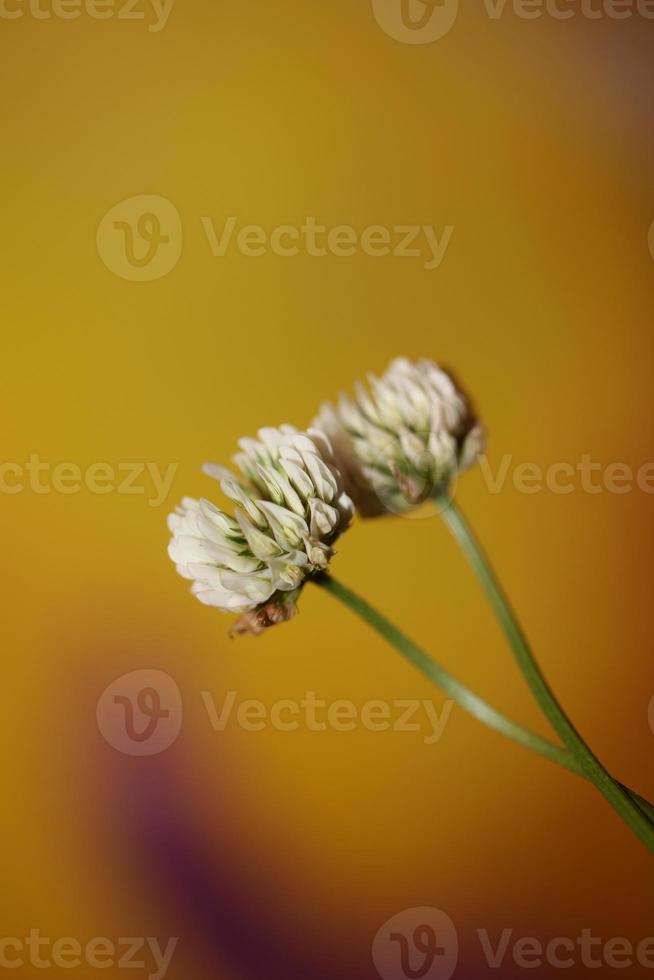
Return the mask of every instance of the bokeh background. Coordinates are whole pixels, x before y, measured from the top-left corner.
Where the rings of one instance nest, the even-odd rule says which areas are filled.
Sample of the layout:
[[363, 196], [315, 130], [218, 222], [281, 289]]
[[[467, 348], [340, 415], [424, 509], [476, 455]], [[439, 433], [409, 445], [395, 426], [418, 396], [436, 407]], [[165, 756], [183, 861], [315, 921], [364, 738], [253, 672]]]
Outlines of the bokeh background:
[[[547, 939], [582, 933], [639, 940], [653, 933], [651, 858], [590, 786], [489, 732], [455, 709], [440, 742], [425, 746], [422, 733], [326, 732], [213, 731], [201, 696], [299, 700], [309, 690], [328, 701], [443, 697], [331, 597], [307, 587], [297, 620], [256, 640], [228, 640], [229, 618], [195, 603], [166, 557], [165, 515], [182, 495], [216, 495], [199, 468], [206, 459], [228, 461], [238, 438], [263, 424], [308, 423], [318, 403], [399, 354], [430, 357], [455, 368], [473, 394], [489, 431], [489, 465], [592, 460], [638, 467], [650, 460], [653, 263], [647, 236], [654, 214], [651, 112], [653, 21], [576, 17], [490, 18], [481, 4], [463, 3], [451, 32], [433, 44], [406, 44], [382, 30], [369, 3], [178, 2], [163, 30], [148, 31], [151, 20], [39, 19], [25, 7], [22, 18], [1, 21], [4, 112], [2, 256], [2, 461], [24, 466], [31, 453], [50, 463], [178, 465], [161, 506], [149, 506], [151, 483], [141, 477], [145, 493], [7, 493], [17, 471], [6, 471], [0, 502], [3, 547], [2, 818], [2, 935], [63, 937], [179, 936], [170, 978], [374, 978], [370, 944], [381, 924], [403, 909], [433, 905], [452, 917], [461, 944], [457, 978], [490, 975], [475, 930]], [[642, 493], [519, 493], [510, 479], [493, 495], [478, 468], [461, 480], [457, 495], [492, 554], [553, 685], [593, 747], [622, 780], [654, 796], [649, 702], [652, 695], [653, 496]], [[438, 517], [357, 523], [341, 542], [333, 572], [389, 614], [456, 674], [515, 717], [547, 733], [472, 576]], [[428, 272], [419, 258], [211, 254], [201, 218], [222, 224], [229, 215], [269, 229], [313, 216], [322, 224], [454, 226], [442, 266]], [[139, 759], [116, 752], [97, 729], [96, 705], [107, 684], [145, 667], [169, 673], [183, 694], [184, 724], [176, 743], [158, 755]], [[182, 252], [170, 274], [148, 283], [122, 278], [101, 259], [95, 239], [102, 217], [120, 201], [142, 194], [162, 195], [180, 212]], [[508, 955], [500, 975], [522, 976]], [[43, 975], [27, 964], [15, 976]], [[88, 965], [68, 975], [94, 976]], [[557, 976], [547, 965], [531, 975]]]

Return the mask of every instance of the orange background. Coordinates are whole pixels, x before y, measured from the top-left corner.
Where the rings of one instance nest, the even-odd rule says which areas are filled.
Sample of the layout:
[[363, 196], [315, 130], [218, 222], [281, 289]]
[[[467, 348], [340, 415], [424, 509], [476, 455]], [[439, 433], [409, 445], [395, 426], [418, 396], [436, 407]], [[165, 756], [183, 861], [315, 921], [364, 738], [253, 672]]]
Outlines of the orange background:
[[[302, 598], [299, 618], [258, 640], [228, 641], [229, 618], [194, 602], [166, 556], [165, 515], [183, 494], [212, 495], [215, 486], [198, 469], [206, 459], [228, 462], [239, 436], [283, 422], [307, 425], [319, 403], [400, 354], [431, 357], [455, 368], [472, 393], [489, 430], [490, 464], [592, 459], [640, 466], [650, 458], [653, 264], [646, 239], [654, 211], [651, 164], [652, 21], [522, 20], [509, 11], [495, 22], [476, 4], [463, 5], [453, 31], [432, 45], [404, 45], [381, 31], [367, 3], [178, 2], [165, 29], [155, 35], [141, 21], [2, 20], [4, 115], [3, 187], [3, 460], [23, 464], [32, 452], [54, 463], [149, 461], [180, 464], [166, 504], [148, 508], [146, 494], [1, 494], [5, 641], [2, 692], [2, 935], [21, 937], [36, 927], [46, 936], [180, 936], [169, 978], [372, 978], [371, 941], [383, 921], [407, 907], [434, 905], [453, 917], [462, 945], [458, 977], [486, 975], [474, 930], [512, 928], [515, 936], [626, 936], [635, 942], [652, 933], [651, 858], [591, 787], [485, 729], [455, 709], [440, 743], [426, 747], [420, 734], [211, 731], [200, 692], [272, 701], [313, 691], [325, 699], [444, 698], [351, 614], [311, 587]], [[519, 494], [511, 484], [491, 495], [478, 468], [461, 480], [458, 497], [493, 557], [550, 679], [585, 736], [614, 773], [652, 799], [654, 795], [648, 705], [652, 694], [652, 497], [645, 494]], [[463, 680], [520, 720], [546, 732], [469, 570], [439, 519], [358, 522], [341, 542], [333, 573], [383, 610]], [[441, 268], [427, 272], [417, 258], [211, 255], [200, 219], [229, 217], [271, 228], [313, 216], [324, 225], [452, 224], [455, 232]], [[148, 759], [123, 757], [104, 741], [94, 721], [98, 696], [117, 676], [143, 667], [167, 671], [184, 696], [184, 729], [172, 749]], [[180, 262], [166, 277], [149, 283], [127, 281], [109, 271], [95, 250], [97, 224], [114, 204], [138, 194], [161, 194], [179, 209], [185, 231]], [[507, 962], [501, 977], [524, 974]]]

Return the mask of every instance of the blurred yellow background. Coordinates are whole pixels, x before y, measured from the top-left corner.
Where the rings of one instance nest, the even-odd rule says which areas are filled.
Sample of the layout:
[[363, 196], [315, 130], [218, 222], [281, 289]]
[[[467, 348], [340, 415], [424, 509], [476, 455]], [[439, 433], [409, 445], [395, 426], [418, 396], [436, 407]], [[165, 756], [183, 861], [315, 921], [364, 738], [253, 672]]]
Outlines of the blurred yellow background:
[[[370, 946], [381, 923], [406, 907], [435, 906], [452, 916], [461, 944], [458, 977], [486, 975], [475, 930], [512, 928], [515, 936], [627, 936], [633, 943], [653, 933], [651, 858], [590, 786], [489, 732], [455, 708], [440, 742], [426, 746], [422, 733], [244, 731], [235, 724], [213, 732], [201, 692], [272, 702], [314, 692], [322, 699], [445, 699], [360, 622], [313, 586], [304, 591], [299, 618], [257, 640], [228, 640], [229, 618], [194, 601], [166, 556], [166, 514], [184, 494], [215, 496], [213, 483], [199, 471], [204, 460], [228, 462], [239, 437], [285, 421], [306, 426], [319, 404], [398, 355], [430, 357], [454, 368], [474, 397], [489, 431], [489, 465], [592, 460], [640, 467], [651, 458], [652, 261], [647, 234], [654, 215], [651, 155], [652, 22], [644, 19], [523, 19], [510, 8], [493, 20], [482, 5], [462, 5], [451, 31], [431, 44], [408, 44], [384, 31], [368, 3], [177, 3], [160, 31], [149, 7], [144, 20], [21, 16], [2, 20], [4, 121], [2, 462], [24, 467], [33, 454], [50, 463], [175, 466], [171, 488], [157, 507], [147, 474], [136, 493], [6, 491], [20, 471], [3, 469], [2, 516], [5, 647], [3, 690], [2, 936], [96, 937], [179, 936], [169, 978], [375, 978]], [[654, 792], [648, 706], [652, 694], [652, 496], [645, 493], [519, 493], [510, 479], [493, 495], [479, 467], [462, 479], [457, 496], [491, 553], [549, 678], [581, 730], [612, 771], [651, 799]], [[454, 673], [507, 712], [547, 734], [471, 574], [439, 519], [359, 521], [340, 543], [332, 572], [387, 613]], [[243, 254], [233, 243], [224, 256], [213, 256], [205, 231], [209, 218], [218, 232], [231, 215], [243, 226], [322, 225], [454, 227], [442, 263], [428, 271], [421, 256]], [[147, 668], [169, 673], [183, 693], [184, 725], [174, 746], [150, 758], [123, 756], [104, 740], [95, 721], [98, 697], [121, 674]], [[163, 277], [140, 283], [109, 268], [97, 230], [111, 208], [139, 194], [165, 197], [182, 219], [168, 246], [180, 258]], [[507, 958], [502, 977], [524, 974]]]

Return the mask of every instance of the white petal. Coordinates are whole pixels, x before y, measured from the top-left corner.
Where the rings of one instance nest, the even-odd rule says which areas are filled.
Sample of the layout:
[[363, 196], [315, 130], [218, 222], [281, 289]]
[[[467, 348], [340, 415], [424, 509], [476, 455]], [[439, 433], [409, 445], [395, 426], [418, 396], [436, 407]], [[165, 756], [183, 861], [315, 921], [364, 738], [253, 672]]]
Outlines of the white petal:
[[273, 538], [256, 528], [241, 511], [237, 511], [237, 518], [243, 534], [251, 551], [258, 559], [267, 561], [270, 558], [278, 556], [282, 551], [282, 549]]
[[311, 479], [302, 467], [289, 459], [280, 459], [280, 465], [301, 497], [305, 499], [314, 494], [314, 486]]
[[253, 602], [258, 603], [266, 601], [274, 591], [272, 584], [270, 572], [267, 569], [265, 575], [239, 575], [235, 573], [228, 572], [223, 575], [222, 580], [224, 586], [232, 591], [246, 595]]
[[276, 541], [284, 551], [298, 548], [309, 535], [309, 528], [304, 518], [275, 503], [267, 501], [261, 501], [260, 506], [267, 518]]
[[262, 477], [270, 489], [270, 494], [276, 504], [284, 504], [299, 515], [303, 515], [305, 511], [304, 504], [292, 486], [285, 474], [276, 470], [274, 471], [260, 467], [259, 471]]
[[303, 458], [307, 470], [310, 475], [315, 487], [316, 493], [321, 499], [331, 502], [338, 492], [338, 484], [331, 470], [328, 466], [319, 456], [314, 453], [306, 453]]
[[193, 590], [199, 601], [206, 605], [233, 612], [244, 611], [254, 608], [257, 605], [247, 596], [232, 592], [228, 593], [204, 588]]
[[311, 518], [310, 530], [312, 538], [321, 539], [328, 537], [336, 528], [339, 522], [339, 513], [335, 508], [316, 498], [312, 498], [309, 503]]
[[244, 489], [236, 481], [226, 479], [221, 481], [221, 487], [226, 496], [234, 502], [240, 505], [246, 512], [251, 520], [259, 527], [265, 527], [265, 520], [262, 515], [255, 502]]
[[219, 482], [226, 479], [233, 480], [237, 480], [232, 471], [221, 465], [213, 463], [205, 463], [202, 467], [202, 471], [207, 475], [214, 479], [218, 480]]

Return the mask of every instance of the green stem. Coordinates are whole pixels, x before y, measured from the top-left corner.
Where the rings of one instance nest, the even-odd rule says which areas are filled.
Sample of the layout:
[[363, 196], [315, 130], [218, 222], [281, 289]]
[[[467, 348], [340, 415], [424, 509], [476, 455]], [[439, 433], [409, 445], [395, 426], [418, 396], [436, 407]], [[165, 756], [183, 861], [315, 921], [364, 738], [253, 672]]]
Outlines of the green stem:
[[439, 499], [440, 512], [449, 529], [461, 547], [467, 559], [477, 576], [496, 614], [529, 687], [548, 720], [577, 762], [582, 774], [591, 781], [644, 844], [654, 853], [654, 824], [647, 815], [649, 811], [620, 784], [615, 781], [584, 740], [564, 711], [545, 678], [531, 650], [514, 612], [486, 556], [465, 519], [452, 500]]
[[[433, 660], [404, 634], [368, 603], [339, 582], [328, 576], [321, 576], [312, 580], [340, 601], [359, 616], [464, 710], [492, 729], [570, 771], [587, 778], [579, 763], [568, 751], [520, 725], [493, 707], [469, 689]], [[654, 806], [633, 791], [622, 787], [650, 818], [654, 821]]]
[[445, 669], [431, 658], [379, 612], [345, 586], [329, 576], [320, 576], [313, 581], [346, 605], [371, 626], [458, 705], [478, 720], [509, 738], [574, 772], [581, 773], [581, 769], [573, 757], [563, 748], [524, 728], [494, 708], [460, 682]]

